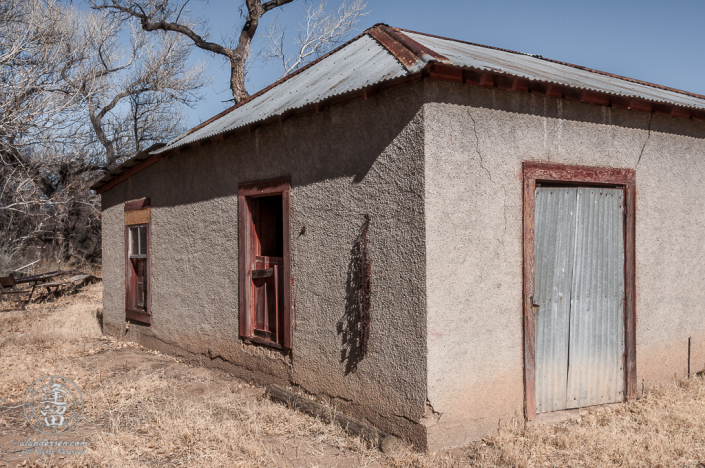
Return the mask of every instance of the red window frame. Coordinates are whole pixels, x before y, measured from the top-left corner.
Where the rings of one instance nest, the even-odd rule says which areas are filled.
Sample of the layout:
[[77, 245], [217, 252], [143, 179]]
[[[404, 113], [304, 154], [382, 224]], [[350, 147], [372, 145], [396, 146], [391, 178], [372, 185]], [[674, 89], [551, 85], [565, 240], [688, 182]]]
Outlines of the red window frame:
[[[290, 215], [291, 211], [289, 178], [280, 178], [272, 180], [240, 184], [238, 192], [238, 227], [239, 319], [239, 334], [244, 340], [276, 348], [288, 350], [292, 348], [292, 328], [290, 242]], [[280, 195], [282, 200], [282, 261], [277, 260], [276, 272], [280, 267], [283, 280], [277, 294], [281, 294], [281, 299], [277, 298], [279, 306], [277, 313], [278, 320], [276, 336], [265, 337], [256, 335], [255, 322], [256, 318], [253, 282], [253, 266], [260, 258], [266, 261], [267, 257], [258, 257], [258, 244], [250, 201], [255, 198]]]
[[[124, 206], [125, 216], [125, 311], [126, 321], [147, 325], [151, 325], [151, 248], [150, 235], [151, 211], [149, 198], [126, 202]], [[130, 229], [145, 227], [145, 255], [131, 255], [130, 242]], [[142, 280], [144, 284], [144, 307], [140, 308], [134, 303], [137, 292], [139, 276], [136, 267], [139, 263], [143, 263], [143, 271]]]

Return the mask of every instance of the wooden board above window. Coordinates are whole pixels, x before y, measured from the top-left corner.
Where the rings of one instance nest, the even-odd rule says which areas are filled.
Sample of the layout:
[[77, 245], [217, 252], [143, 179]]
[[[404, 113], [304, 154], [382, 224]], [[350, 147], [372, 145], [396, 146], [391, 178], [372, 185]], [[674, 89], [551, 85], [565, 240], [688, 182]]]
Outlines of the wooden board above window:
[[141, 210], [125, 212], [125, 226], [144, 224], [149, 224], [151, 221], [151, 214], [150, 207], [147, 207]]
[[149, 224], [151, 221], [151, 215], [150, 198], [142, 198], [142, 199], [126, 202], [124, 206], [125, 216], [125, 224], [126, 226], [142, 224]]

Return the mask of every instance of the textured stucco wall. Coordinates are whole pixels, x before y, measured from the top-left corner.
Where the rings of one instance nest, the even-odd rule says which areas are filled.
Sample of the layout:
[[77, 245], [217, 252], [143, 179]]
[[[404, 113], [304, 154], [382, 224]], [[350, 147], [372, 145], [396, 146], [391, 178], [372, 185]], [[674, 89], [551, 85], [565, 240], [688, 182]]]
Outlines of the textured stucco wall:
[[637, 178], [636, 250], [637, 272], [637, 370], [639, 386], [661, 384], [686, 373], [688, 337], [692, 337], [692, 371], [705, 369], [705, 212], [700, 204], [705, 197], [705, 123], [640, 112], [615, 109], [531, 94], [437, 82], [426, 82], [425, 128], [428, 338], [428, 400], [436, 413], [427, 418], [429, 447], [458, 445], [496, 430], [498, 421], [523, 412], [522, 307], [522, 162], [528, 160], [595, 166], [636, 168]]
[[[315, 114], [293, 117], [284, 123], [180, 153], [148, 168], [103, 195], [104, 295], [104, 321], [107, 332], [230, 370], [234, 374], [262, 382], [292, 382], [308, 391], [331, 397], [344, 409], [384, 429], [425, 445], [425, 429], [414, 422], [422, 418], [426, 399], [425, 258], [423, 167], [423, 83], [418, 83]], [[288, 356], [260, 346], [244, 344], [238, 337], [238, 242], [237, 191], [239, 183], [290, 175], [293, 213], [291, 239], [295, 328], [292, 354]], [[150, 196], [152, 208], [151, 241], [152, 301], [153, 323], [151, 327], [133, 325], [125, 333], [123, 201]], [[355, 333], [350, 357], [350, 331], [354, 323], [354, 248], [367, 213], [372, 217], [368, 237], [372, 268], [372, 317], [369, 355], [360, 361], [355, 358]]]
[[[283, 124], [186, 152], [156, 164], [103, 195], [105, 330], [260, 381], [292, 382], [311, 392], [329, 396], [351, 413], [430, 448], [459, 445], [495, 431], [499, 420], [521, 414], [523, 405], [522, 314], [522, 161], [539, 160], [581, 165], [636, 168], [637, 176], [637, 382], [656, 385], [686, 373], [688, 336], [692, 338], [691, 370], [705, 369], [705, 323], [703, 282], [705, 278], [705, 213], [698, 202], [705, 197], [705, 123], [573, 102], [530, 94], [427, 80], [317, 114], [295, 117]], [[237, 327], [237, 186], [241, 182], [285, 176], [291, 176], [293, 210], [291, 240], [297, 327], [291, 356], [240, 342]], [[152, 197], [152, 283], [154, 322], [150, 328], [134, 326], [124, 334], [123, 201], [145, 196]], [[373, 289], [371, 354], [359, 363], [348, 357], [353, 254], [365, 213], [371, 214], [370, 241]]]

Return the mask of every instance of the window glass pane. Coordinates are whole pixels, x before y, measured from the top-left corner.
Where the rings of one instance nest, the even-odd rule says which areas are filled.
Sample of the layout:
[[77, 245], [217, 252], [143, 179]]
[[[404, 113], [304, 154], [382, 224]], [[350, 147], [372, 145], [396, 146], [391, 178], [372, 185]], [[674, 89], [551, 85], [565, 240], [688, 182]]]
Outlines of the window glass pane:
[[146, 310], [146, 261], [145, 259], [140, 259], [136, 261], [135, 269], [136, 277], [136, 288], [135, 292], [136, 298], [136, 305], [138, 309]]
[[139, 254], [142, 255], [146, 255], [147, 253], [147, 245], [146, 226], [140, 226], [138, 227], [139, 231]]
[[130, 227], [129, 232], [129, 240], [130, 244], [129, 253], [131, 255], [138, 255], [139, 250], [139, 246], [138, 241], [139, 243], [138, 228], [136, 227]]

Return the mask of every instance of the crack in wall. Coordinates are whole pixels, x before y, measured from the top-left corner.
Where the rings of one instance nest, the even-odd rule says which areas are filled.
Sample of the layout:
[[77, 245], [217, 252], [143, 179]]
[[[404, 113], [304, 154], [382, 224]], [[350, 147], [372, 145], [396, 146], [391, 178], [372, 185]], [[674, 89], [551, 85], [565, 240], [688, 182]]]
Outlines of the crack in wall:
[[406, 420], [414, 424], [418, 424], [418, 421], [413, 420], [413, 419], [406, 416], [397, 414], [393, 414], [393, 416]]
[[490, 181], [494, 183], [492, 179], [491, 174], [488, 169], [484, 166], [484, 162], [482, 154], [480, 150], [480, 143], [479, 138], [476, 127], [476, 121], [471, 113], [468, 109], [468, 114], [473, 123], [473, 129], [474, 135], [476, 139], [476, 146], [475, 150], [479, 158], [479, 162], [480, 166], [487, 174]]
[[641, 160], [645, 150], [645, 148], [650, 138], [651, 134], [651, 129], [654, 113], [652, 110], [650, 117], [647, 129], [647, 137], [643, 145], [636, 164], [635, 169], [637, 168]]
[[502, 246], [504, 246], [504, 238], [506, 234], [507, 226], [508, 222], [507, 217], [507, 191], [506, 186], [503, 186], [504, 195], [503, 208], [504, 222], [503, 233], [501, 241]]
[[442, 413], [436, 411], [433, 407], [429, 399], [427, 399], [425, 404], [424, 413], [420, 423], [427, 427], [438, 424], [442, 416]]

